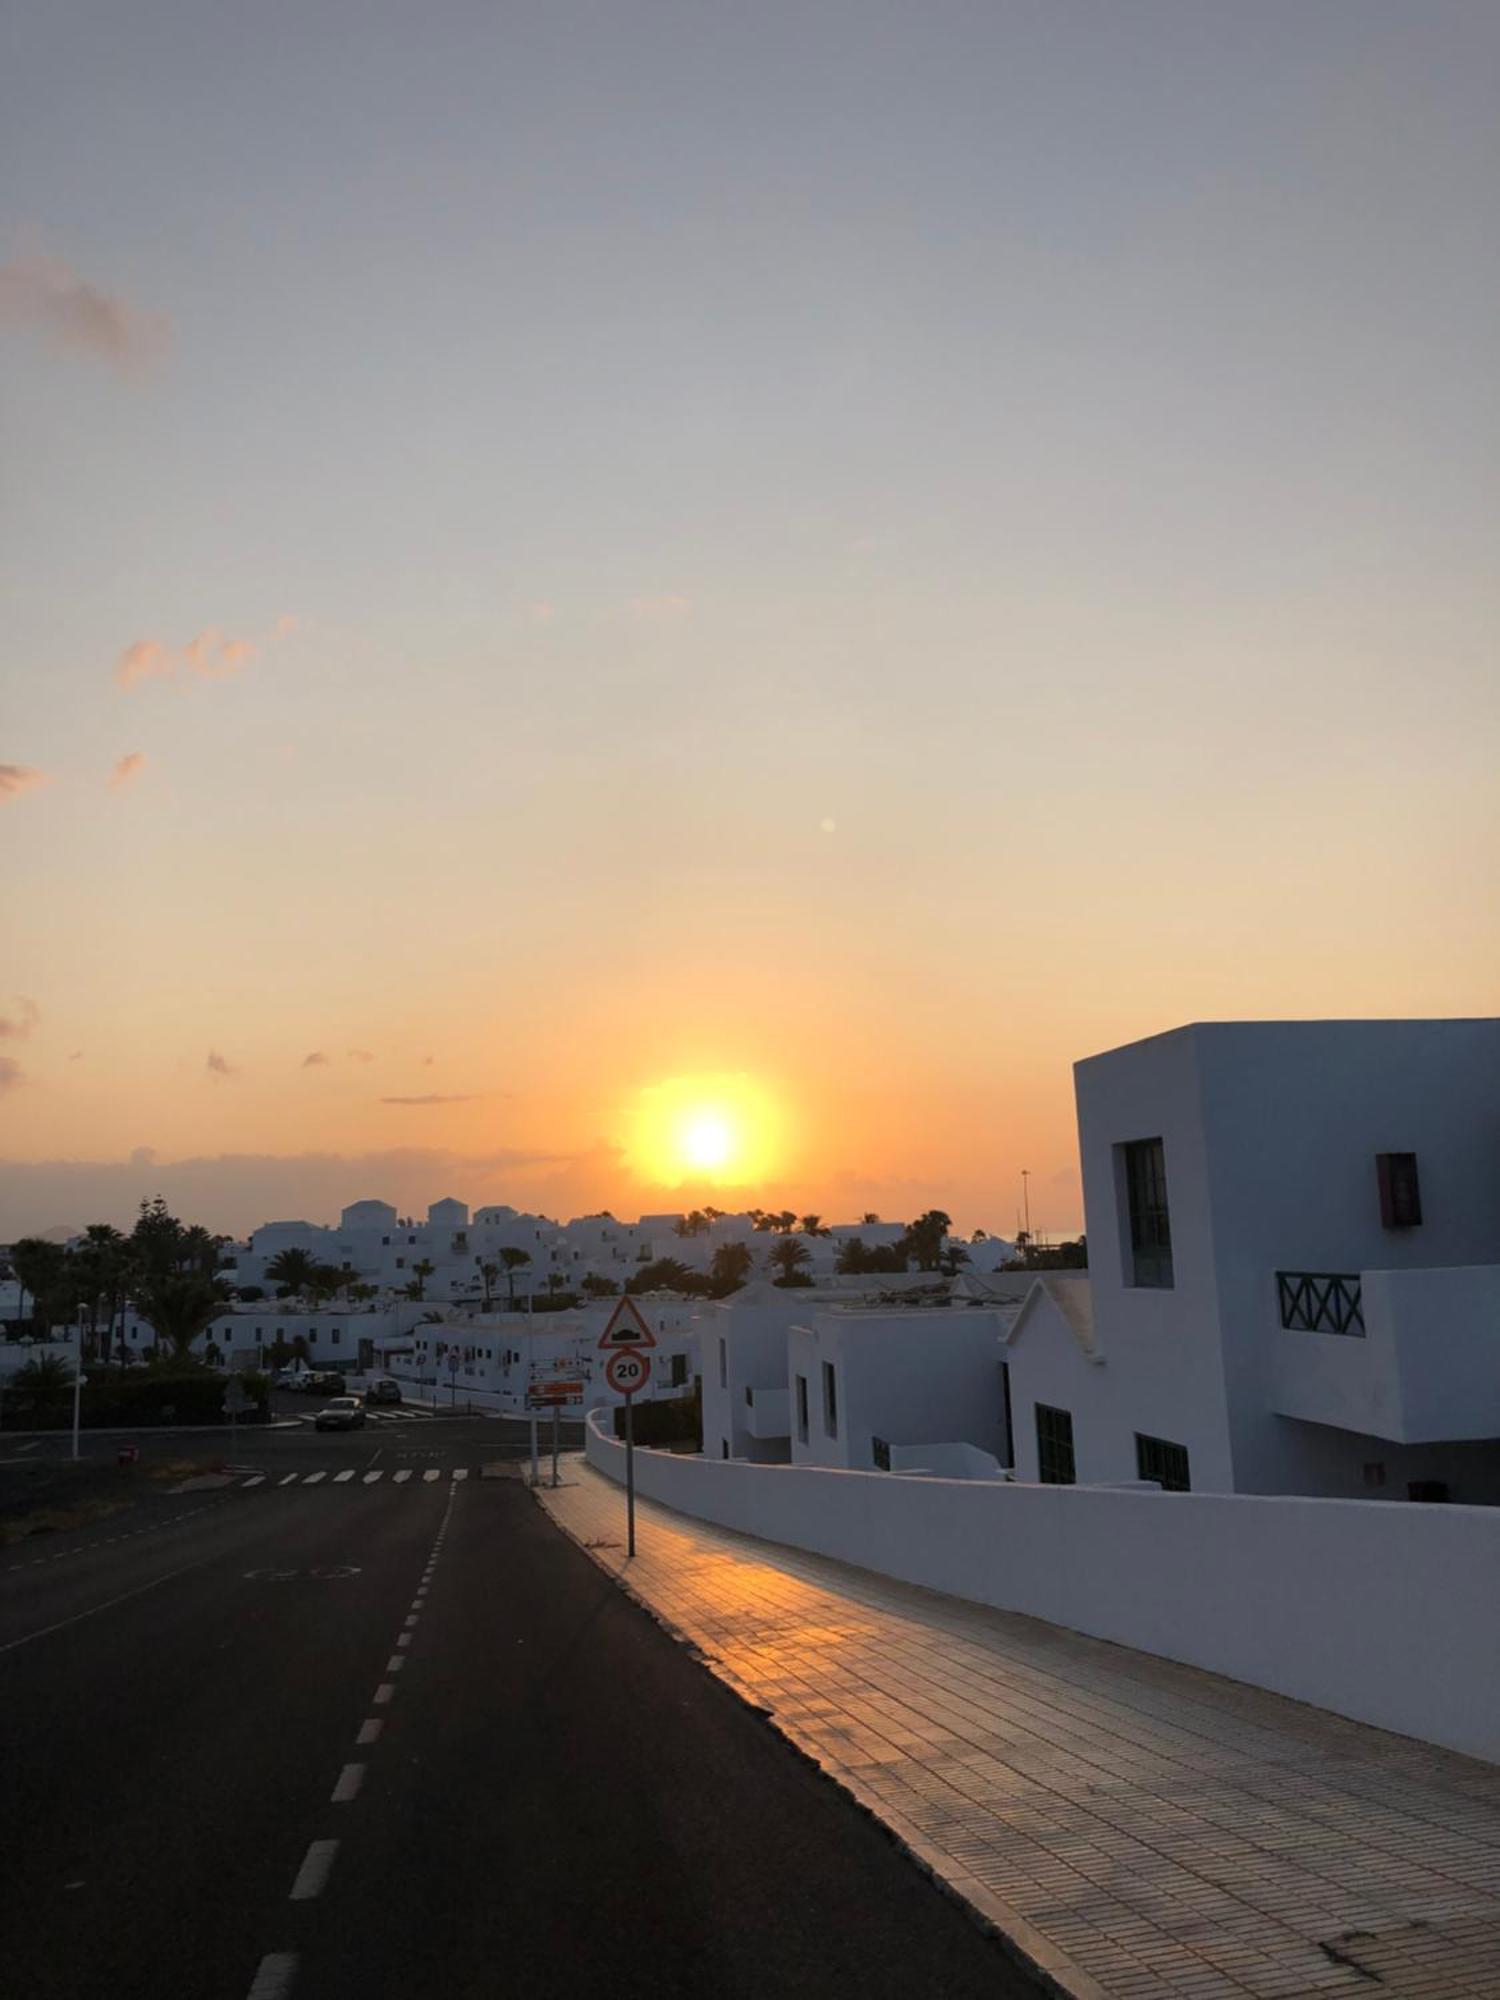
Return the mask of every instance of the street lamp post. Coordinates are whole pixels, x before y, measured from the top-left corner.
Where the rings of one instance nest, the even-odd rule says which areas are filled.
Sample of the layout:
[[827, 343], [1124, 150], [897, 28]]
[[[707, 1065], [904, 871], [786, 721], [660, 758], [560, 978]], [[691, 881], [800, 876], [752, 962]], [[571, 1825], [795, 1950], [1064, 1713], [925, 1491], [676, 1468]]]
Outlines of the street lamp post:
[[83, 1370], [84, 1354], [83, 1308], [80, 1302], [78, 1318], [77, 1345], [73, 1392], [72, 1443], [71, 1457], [75, 1462], [80, 1458], [81, 1390], [84, 1382]]

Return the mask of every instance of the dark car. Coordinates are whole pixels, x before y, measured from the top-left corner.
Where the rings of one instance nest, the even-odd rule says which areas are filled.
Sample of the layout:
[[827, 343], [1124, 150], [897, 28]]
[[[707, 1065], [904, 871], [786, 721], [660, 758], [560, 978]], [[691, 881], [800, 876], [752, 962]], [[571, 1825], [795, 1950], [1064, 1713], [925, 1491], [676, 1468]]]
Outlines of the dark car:
[[367, 1405], [400, 1405], [402, 1401], [402, 1393], [399, 1385], [392, 1377], [376, 1378], [368, 1384], [364, 1392], [364, 1400]]

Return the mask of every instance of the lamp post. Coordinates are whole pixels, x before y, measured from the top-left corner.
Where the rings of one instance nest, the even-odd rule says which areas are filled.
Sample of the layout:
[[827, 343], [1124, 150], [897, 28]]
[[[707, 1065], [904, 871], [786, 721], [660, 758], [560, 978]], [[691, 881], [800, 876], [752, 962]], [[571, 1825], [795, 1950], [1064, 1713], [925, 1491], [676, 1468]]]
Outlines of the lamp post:
[[80, 1455], [81, 1390], [84, 1382], [83, 1370], [84, 1354], [83, 1305], [80, 1301], [78, 1312], [77, 1347], [73, 1391], [72, 1444], [71, 1459], [76, 1462]]

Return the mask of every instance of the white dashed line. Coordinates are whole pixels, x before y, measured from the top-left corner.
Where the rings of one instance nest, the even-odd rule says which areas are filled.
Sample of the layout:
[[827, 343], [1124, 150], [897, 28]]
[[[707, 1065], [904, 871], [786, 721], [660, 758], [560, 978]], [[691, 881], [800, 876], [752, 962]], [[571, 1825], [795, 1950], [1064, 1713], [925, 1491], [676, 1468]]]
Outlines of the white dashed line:
[[283, 1487], [296, 1481], [302, 1476], [294, 1472], [286, 1475], [278, 1481], [278, 1485]]
[[344, 1803], [352, 1801], [360, 1791], [367, 1767], [359, 1762], [344, 1765], [331, 1796], [331, 1803]]
[[455, 1468], [452, 1473], [452, 1477], [455, 1482], [460, 1482], [466, 1480], [469, 1476], [469, 1469], [465, 1467], [460, 1468]]
[[248, 2000], [284, 2000], [294, 1981], [298, 1960], [296, 1953], [271, 1953], [262, 1959], [248, 1994]]
[[407, 1648], [411, 1645], [412, 1634], [409, 1632], [404, 1632], [397, 1637], [396, 1644], [397, 1648]]
[[326, 1471], [319, 1471], [314, 1473], [307, 1475], [304, 1481], [305, 1485], [310, 1486], [317, 1485], [327, 1477]]
[[379, 1481], [383, 1478], [383, 1470], [378, 1469], [369, 1471], [365, 1474], [362, 1483], [367, 1485], [375, 1483]]
[[394, 1683], [387, 1682], [380, 1685], [375, 1692], [373, 1699], [373, 1705], [380, 1706], [388, 1704], [393, 1698], [395, 1691]]
[[265, 1482], [265, 1475], [257, 1475], [242, 1481], [242, 1490], [247, 1490], [256, 1487]]
[[354, 1477], [354, 1473], [353, 1469], [346, 1469], [335, 1474], [333, 1483], [345, 1483], [351, 1481]]
[[382, 1718], [367, 1718], [362, 1725], [356, 1739], [357, 1746], [366, 1746], [376, 1741], [380, 1735], [383, 1727]]
[[393, 1476], [394, 1483], [401, 1484], [410, 1480], [412, 1475], [410, 1468], [396, 1471]]
[[389, 1674], [400, 1672], [406, 1663], [404, 1656], [397, 1654], [388, 1659], [385, 1671]]
[[403, 1623], [408, 1629], [416, 1626], [418, 1622], [418, 1614], [413, 1612], [404, 1619]]
[[439, 1470], [435, 1468], [429, 1468], [423, 1471], [423, 1478], [424, 1482], [436, 1482], [440, 1476]]
[[339, 1845], [336, 1839], [314, 1840], [309, 1847], [290, 1894], [290, 1900], [310, 1900], [319, 1894], [327, 1882]]

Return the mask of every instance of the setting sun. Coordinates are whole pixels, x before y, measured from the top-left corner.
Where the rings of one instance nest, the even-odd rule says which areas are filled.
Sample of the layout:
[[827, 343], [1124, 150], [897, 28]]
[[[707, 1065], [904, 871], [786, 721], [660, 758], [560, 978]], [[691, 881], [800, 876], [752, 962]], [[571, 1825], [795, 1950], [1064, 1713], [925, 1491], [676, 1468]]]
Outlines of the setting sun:
[[674, 1078], [641, 1091], [634, 1113], [630, 1162], [643, 1177], [669, 1186], [696, 1179], [742, 1186], [759, 1180], [778, 1165], [778, 1121], [767, 1092], [744, 1076]]

